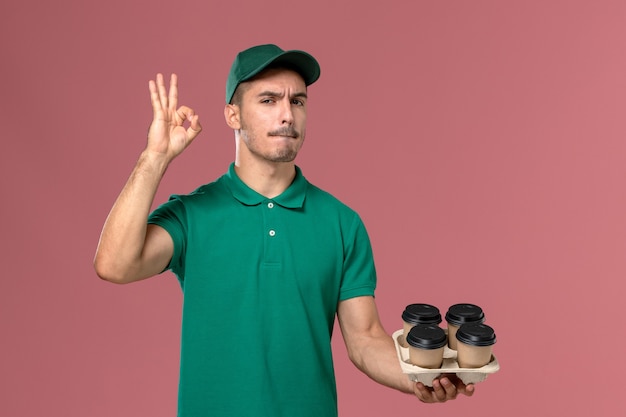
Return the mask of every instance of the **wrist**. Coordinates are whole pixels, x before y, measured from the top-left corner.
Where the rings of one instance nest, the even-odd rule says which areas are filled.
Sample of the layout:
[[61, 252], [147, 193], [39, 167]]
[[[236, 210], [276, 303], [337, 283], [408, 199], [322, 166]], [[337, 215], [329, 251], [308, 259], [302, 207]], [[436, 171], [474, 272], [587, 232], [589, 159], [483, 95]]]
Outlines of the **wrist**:
[[153, 151], [146, 149], [141, 154], [138, 161], [137, 165], [145, 169], [149, 169], [151, 171], [155, 171], [163, 174], [166, 170], [172, 160], [167, 155], [162, 153]]

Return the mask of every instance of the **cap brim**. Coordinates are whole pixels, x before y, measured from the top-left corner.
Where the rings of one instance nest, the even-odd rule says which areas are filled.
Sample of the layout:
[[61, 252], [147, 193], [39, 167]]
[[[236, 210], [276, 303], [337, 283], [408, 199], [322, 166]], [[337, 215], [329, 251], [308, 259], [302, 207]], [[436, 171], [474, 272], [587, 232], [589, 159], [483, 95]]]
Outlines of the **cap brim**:
[[320, 77], [320, 67], [316, 59], [306, 52], [297, 50], [290, 50], [284, 52], [261, 65], [253, 71], [245, 76], [241, 81], [249, 80], [270, 66], [283, 64], [296, 70], [303, 78], [307, 86], [313, 84]]

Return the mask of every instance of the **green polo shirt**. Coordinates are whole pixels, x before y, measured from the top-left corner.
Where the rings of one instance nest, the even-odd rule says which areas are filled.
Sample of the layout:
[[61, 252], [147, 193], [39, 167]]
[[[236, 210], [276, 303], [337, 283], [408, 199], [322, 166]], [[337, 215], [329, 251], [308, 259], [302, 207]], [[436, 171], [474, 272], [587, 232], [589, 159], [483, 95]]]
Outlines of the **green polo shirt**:
[[370, 242], [365, 228], [358, 214], [329, 194], [309, 183], [297, 167], [295, 180], [284, 193], [270, 200], [246, 186], [237, 176], [232, 163], [227, 174], [187, 195], [175, 195], [150, 215], [149, 222], [159, 225], [169, 232], [174, 242], [174, 253], [169, 267], [178, 277], [184, 294], [179, 392], [179, 416], [245, 417], [324, 417], [337, 415], [337, 399], [330, 341], [338, 302], [353, 297], [374, 295], [376, 276]]

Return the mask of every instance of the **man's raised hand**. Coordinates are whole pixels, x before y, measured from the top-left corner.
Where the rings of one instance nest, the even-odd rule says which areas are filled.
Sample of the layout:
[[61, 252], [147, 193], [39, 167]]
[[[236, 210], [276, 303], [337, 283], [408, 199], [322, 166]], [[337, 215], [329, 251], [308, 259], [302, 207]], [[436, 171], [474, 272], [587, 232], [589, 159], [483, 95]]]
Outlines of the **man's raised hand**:
[[[169, 92], [167, 91], [162, 74], [157, 74], [156, 81], [150, 80], [149, 87], [153, 111], [153, 120], [148, 133], [148, 139], [147, 150], [165, 156], [169, 162], [182, 152], [194, 139], [200, 132], [202, 128], [199, 122], [199, 118], [192, 109], [186, 106], [178, 107], [178, 91], [176, 74], [171, 75]], [[186, 129], [183, 125], [186, 120], [190, 123]]]

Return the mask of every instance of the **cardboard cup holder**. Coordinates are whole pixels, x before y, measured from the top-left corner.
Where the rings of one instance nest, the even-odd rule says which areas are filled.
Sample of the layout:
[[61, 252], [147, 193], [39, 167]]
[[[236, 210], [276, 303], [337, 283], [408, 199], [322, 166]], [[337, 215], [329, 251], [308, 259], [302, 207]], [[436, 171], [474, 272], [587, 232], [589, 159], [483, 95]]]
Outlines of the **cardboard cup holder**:
[[442, 367], [435, 369], [422, 368], [409, 362], [409, 350], [402, 341], [404, 329], [401, 329], [394, 332], [392, 336], [395, 344], [399, 360], [403, 373], [407, 374], [412, 381], [421, 382], [427, 386], [432, 386], [432, 381], [442, 374], [455, 374], [466, 384], [481, 382], [485, 380], [489, 374], [497, 372], [500, 368], [499, 363], [493, 354], [490, 362], [485, 366], [478, 368], [460, 368], [457, 361], [457, 351], [445, 346], [443, 355], [444, 357]]

